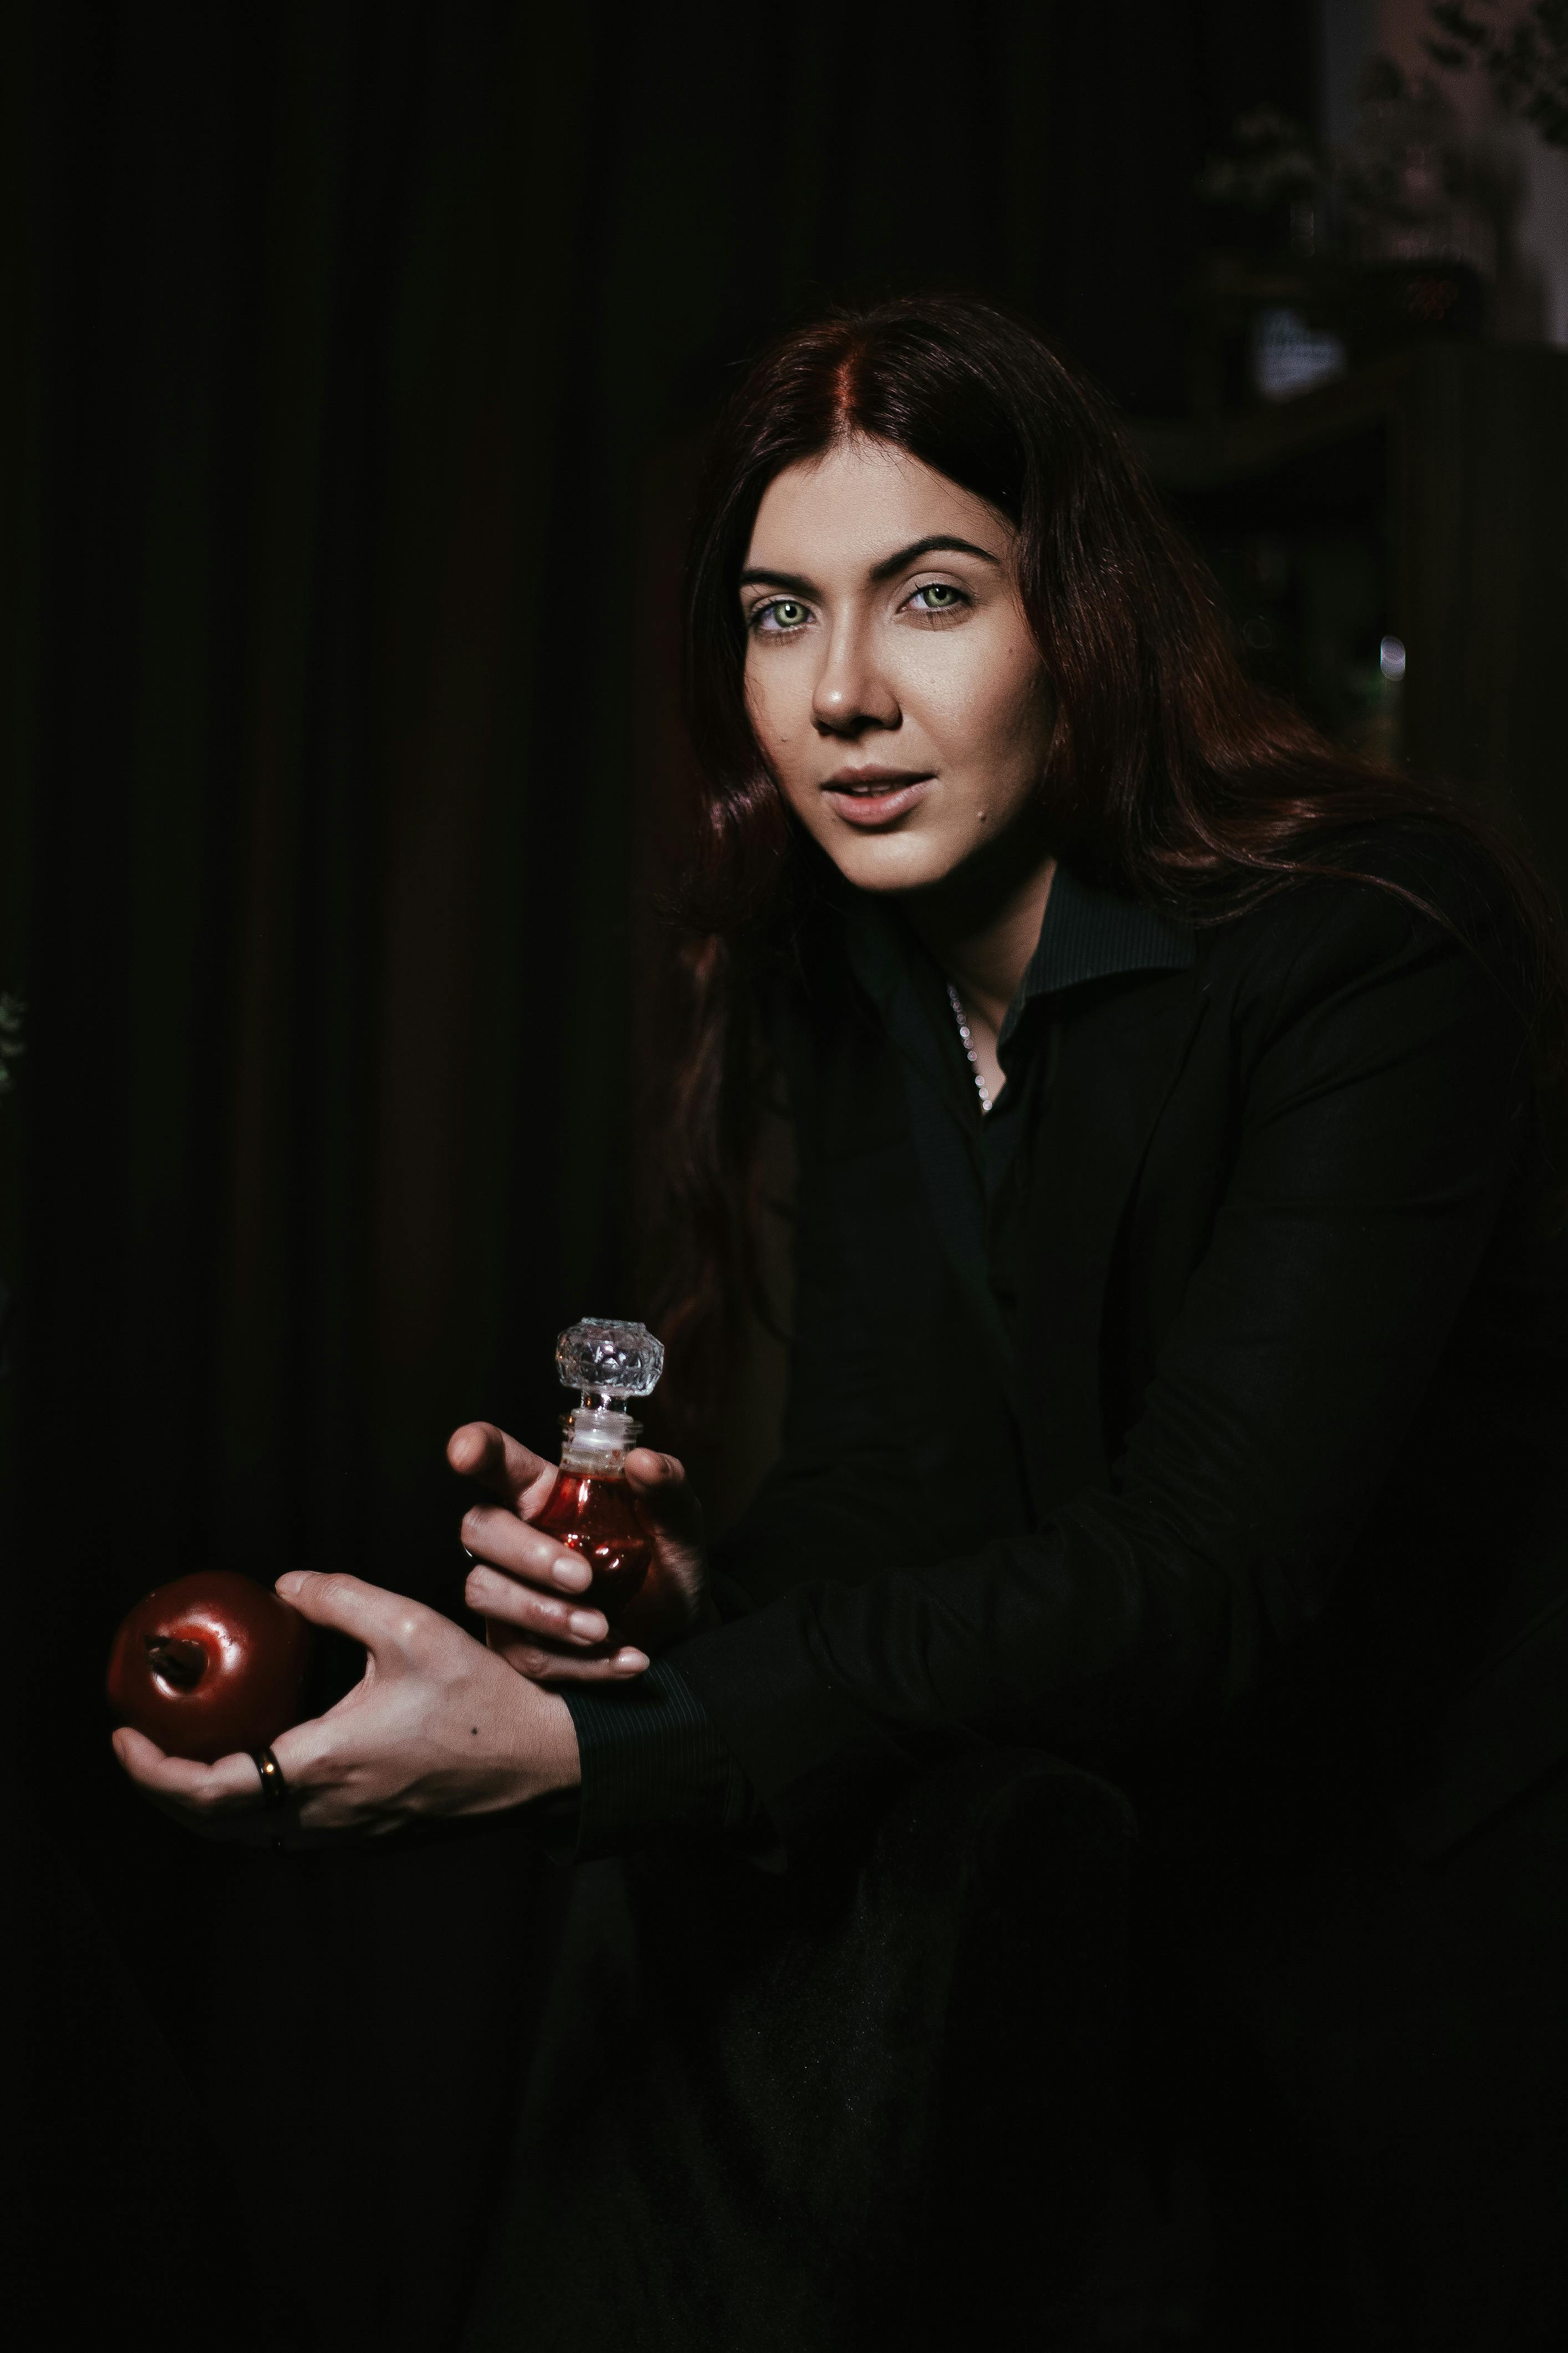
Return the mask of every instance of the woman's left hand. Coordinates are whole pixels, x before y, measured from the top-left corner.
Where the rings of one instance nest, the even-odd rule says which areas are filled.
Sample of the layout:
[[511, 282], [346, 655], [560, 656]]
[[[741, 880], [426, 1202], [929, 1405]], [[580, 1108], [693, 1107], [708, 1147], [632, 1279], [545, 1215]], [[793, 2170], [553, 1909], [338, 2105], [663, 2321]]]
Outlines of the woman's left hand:
[[448, 1440], [447, 1460], [453, 1470], [488, 1488], [498, 1503], [471, 1505], [462, 1519], [461, 1539], [473, 1562], [464, 1590], [468, 1606], [485, 1620], [488, 1646], [521, 1674], [542, 1683], [596, 1680], [627, 1682], [646, 1672], [652, 1654], [679, 1637], [718, 1620], [709, 1589], [701, 1510], [678, 1459], [638, 1447], [626, 1453], [624, 1473], [652, 1551], [647, 1580], [612, 1628], [585, 1595], [593, 1572], [584, 1556], [530, 1525], [554, 1489], [557, 1469], [491, 1423], [464, 1424]]
[[238, 1752], [209, 1765], [168, 1757], [145, 1736], [125, 1726], [112, 1736], [117, 1757], [129, 1775], [160, 1808], [205, 1837], [269, 1843], [279, 1833], [386, 1833], [412, 1821], [503, 1810], [580, 1781], [576, 1736], [564, 1701], [512, 1672], [500, 1658], [437, 1611], [349, 1576], [291, 1572], [278, 1580], [279, 1597], [312, 1622], [339, 1630], [366, 1647], [363, 1680], [324, 1715], [282, 1733], [272, 1746], [289, 1792], [289, 1810], [264, 1811], [258, 1769], [249, 1755]]

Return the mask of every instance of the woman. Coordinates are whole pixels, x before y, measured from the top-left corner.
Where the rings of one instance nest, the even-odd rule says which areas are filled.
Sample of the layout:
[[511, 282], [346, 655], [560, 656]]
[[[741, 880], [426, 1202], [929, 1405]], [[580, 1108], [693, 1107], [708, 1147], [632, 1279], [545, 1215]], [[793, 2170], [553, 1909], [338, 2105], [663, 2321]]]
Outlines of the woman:
[[[981, 305], [897, 302], [788, 338], [754, 373], [719, 434], [689, 575], [689, 706], [706, 791], [692, 1032], [672, 1120], [672, 1235], [686, 1251], [666, 1333], [700, 1364], [742, 1294], [759, 1098], [782, 1071], [799, 1159], [791, 1391], [782, 1460], [725, 1550], [716, 1606], [680, 1466], [647, 1451], [631, 1459], [659, 1565], [628, 1641], [610, 1646], [578, 1560], [529, 1527], [549, 1466], [485, 1425], [457, 1432], [448, 1457], [496, 1495], [463, 1521], [488, 1650], [431, 1614], [348, 1578], [284, 1577], [281, 1593], [371, 1650], [365, 1683], [276, 1748], [302, 1831], [391, 1829], [412, 1815], [486, 1811], [581, 1787], [572, 1834], [583, 1857], [654, 1840], [853, 1851], [913, 1780], [999, 1748], [1042, 1749], [1089, 1766], [1131, 1797], [1142, 1826], [1149, 2105], [1165, 2119], [1195, 2105], [1222, 2204], [1259, 2170], [1264, 2132], [1289, 2142], [1279, 2194], [1328, 2197], [1345, 2279], [1238, 2322], [1284, 2345], [1316, 2295], [1334, 2342], [1549, 2344], [1564, 2324], [1549, 2202], [1563, 2149], [1546, 1987], [1563, 1936], [1535, 1866], [1559, 1845], [1565, 1795], [1558, 1490], [1568, 1332], [1544, 1132], [1562, 1005], [1551, 926], [1516, 861], [1431, 793], [1338, 751], [1242, 678], [1203, 574], [1169, 531], [1096, 397], [1031, 334]], [[218, 1832], [259, 1831], [256, 1767], [182, 1766], [122, 1731], [120, 1757], [153, 1796]], [[1200, 2041], [1190, 2077], [1154, 2059]]]

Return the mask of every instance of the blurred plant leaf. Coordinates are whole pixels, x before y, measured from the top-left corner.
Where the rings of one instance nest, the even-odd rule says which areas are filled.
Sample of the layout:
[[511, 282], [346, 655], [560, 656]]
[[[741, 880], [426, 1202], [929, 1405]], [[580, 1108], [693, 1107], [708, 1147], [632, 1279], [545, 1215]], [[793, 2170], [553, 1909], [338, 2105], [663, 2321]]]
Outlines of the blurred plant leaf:
[[1324, 179], [1324, 162], [1319, 144], [1308, 130], [1272, 106], [1259, 106], [1237, 117], [1232, 126], [1231, 143], [1227, 153], [1211, 157], [1197, 180], [1197, 192], [1204, 202], [1254, 212], [1267, 212], [1279, 203], [1311, 193]]
[[[1428, 17], [1433, 29], [1423, 42], [1428, 55], [1446, 71], [1466, 71], [1475, 63], [1486, 72], [1503, 109], [1530, 122], [1548, 144], [1568, 148], [1568, 0], [1534, 0], [1524, 15], [1506, 31], [1477, 14], [1462, 0], [1433, 0]], [[1494, 0], [1479, 0], [1489, 13]]]

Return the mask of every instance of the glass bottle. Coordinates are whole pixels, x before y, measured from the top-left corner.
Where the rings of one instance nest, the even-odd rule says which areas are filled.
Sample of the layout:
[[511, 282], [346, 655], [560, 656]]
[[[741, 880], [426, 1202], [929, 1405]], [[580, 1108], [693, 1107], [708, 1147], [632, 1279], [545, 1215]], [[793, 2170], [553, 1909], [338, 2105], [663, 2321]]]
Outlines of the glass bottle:
[[559, 1335], [555, 1357], [562, 1383], [579, 1391], [578, 1406], [563, 1419], [563, 1445], [555, 1485], [533, 1525], [591, 1561], [594, 1583], [581, 1599], [613, 1620], [639, 1589], [647, 1574], [651, 1548], [625, 1476], [625, 1456], [639, 1437], [641, 1426], [624, 1408], [627, 1399], [650, 1395], [663, 1371], [664, 1347], [642, 1324], [586, 1317]]

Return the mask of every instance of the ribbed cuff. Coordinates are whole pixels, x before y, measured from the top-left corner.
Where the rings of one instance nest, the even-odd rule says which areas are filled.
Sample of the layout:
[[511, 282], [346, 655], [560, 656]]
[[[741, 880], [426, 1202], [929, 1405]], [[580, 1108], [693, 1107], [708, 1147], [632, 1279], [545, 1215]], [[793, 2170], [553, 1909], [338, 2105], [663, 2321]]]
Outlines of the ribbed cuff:
[[579, 1747], [582, 1777], [574, 1860], [586, 1861], [640, 1844], [731, 1832], [745, 1826], [754, 1805], [752, 1789], [697, 1693], [668, 1661], [655, 1661], [645, 1673], [628, 1685], [558, 1685], [573, 1717]]

